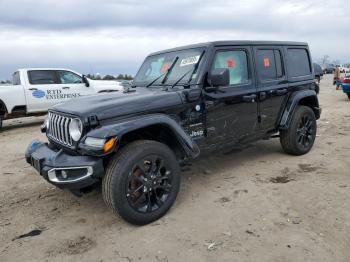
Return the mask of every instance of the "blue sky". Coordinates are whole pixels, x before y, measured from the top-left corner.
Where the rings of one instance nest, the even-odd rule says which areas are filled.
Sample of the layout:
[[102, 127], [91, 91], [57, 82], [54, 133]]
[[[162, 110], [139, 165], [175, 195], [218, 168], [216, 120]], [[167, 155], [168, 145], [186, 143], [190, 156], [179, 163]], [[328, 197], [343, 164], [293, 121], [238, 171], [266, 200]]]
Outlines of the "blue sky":
[[58, 1], [46, 0], [1, 0], [0, 11], [0, 79], [9, 79], [14, 69], [26, 67], [66, 67], [85, 73], [117, 74], [124, 73], [134, 74], [147, 54], [151, 52], [177, 46], [214, 40], [281, 40], [304, 41], [309, 43], [314, 60], [318, 60], [325, 54], [329, 55], [331, 60], [338, 60], [350, 63], [349, 40], [350, 17], [345, 6], [345, 1], [335, 0], [274, 1], [270, 0], [225, 1], [221, 0], [212, 1], [202, 0], [185, 1], [181, 0], [175, 1], [102, 0], [98, 1], [84, 0], [62, 0]]

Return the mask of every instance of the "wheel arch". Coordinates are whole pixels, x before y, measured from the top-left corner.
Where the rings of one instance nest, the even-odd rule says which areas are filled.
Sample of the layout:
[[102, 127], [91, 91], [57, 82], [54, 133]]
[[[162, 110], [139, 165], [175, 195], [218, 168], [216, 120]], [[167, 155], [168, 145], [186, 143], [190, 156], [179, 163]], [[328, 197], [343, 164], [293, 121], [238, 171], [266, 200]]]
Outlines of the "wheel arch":
[[288, 129], [289, 125], [294, 113], [295, 109], [298, 105], [301, 105], [310, 107], [313, 111], [317, 120], [318, 119], [320, 118], [321, 110], [319, 106], [319, 104], [316, 92], [313, 90], [302, 90], [292, 94], [288, 100], [287, 104], [284, 110], [281, 118], [279, 124], [279, 129]]
[[8, 112], [7, 108], [4, 102], [0, 99], [0, 116], [5, 116]]
[[115, 124], [107, 125], [91, 131], [87, 134], [89, 136], [105, 138], [112, 137], [117, 137], [119, 146], [123, 146], [133, 141], [145, 139], [158, 141], [167, 145], [176, 154], [177, 158], [196, 158], [200, 153], [197, 145], [176, 121], [167, 115], [159, 114], [153, 114], [151, 115], [141, 116], [127, 119]]

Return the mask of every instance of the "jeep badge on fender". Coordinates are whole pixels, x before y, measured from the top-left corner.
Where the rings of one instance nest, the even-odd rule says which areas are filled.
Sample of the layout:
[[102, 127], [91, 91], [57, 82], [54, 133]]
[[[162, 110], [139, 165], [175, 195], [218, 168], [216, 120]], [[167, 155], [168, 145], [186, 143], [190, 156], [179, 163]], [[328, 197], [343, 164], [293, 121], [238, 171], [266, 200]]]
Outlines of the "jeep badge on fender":
[[176, 48], [154, 53], [146, 57], [127, 92], [109, 93], [98, 96], [83, 97], [51, 107], [42, 129], [46, 134], [48, 142], [32, 141], [25, 154], [27, 162], [31, 164], [43, 178], [57, 187], [71, 190], [74, 194], [79, 194], [96, 183], [102, 183], [102, 193], [105, 204], [130, 223], [141, 225], [149, 223], [163, 216], [173, 204], [179, 191], [180, 183], [179, 163], [187, 161], [210, 152], [221, 150], [261, 139], [279, 136], [283, 150], [290, 155], [302, 155], [310, 152], [315, 140], [317, 127], [316, 122], [321, 113], [316, 92], [310, 52], [307, 43], [291, 42], [247, 41], [219, 41]]

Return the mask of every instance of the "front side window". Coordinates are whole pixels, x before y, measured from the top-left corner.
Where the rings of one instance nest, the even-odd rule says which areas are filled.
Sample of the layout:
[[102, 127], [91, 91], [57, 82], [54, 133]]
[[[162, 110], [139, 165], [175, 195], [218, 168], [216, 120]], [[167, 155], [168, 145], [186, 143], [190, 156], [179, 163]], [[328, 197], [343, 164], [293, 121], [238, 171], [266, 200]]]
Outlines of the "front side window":
[[289, 73], [291, 77], [295, 77], [306, 76], [311, 74], [311, 69], [309, 56], [307, 50], [302, 48], [289, 48], [287, 54], [288, 52], [288, 65]]
[[231, 51], [218, 51], [215, 55], [213, 63], [213, 69], [228, 69], [230, 77], [230, 85], [248, 84], [249, 80], [248, 68], [247, 53], [242, 50], [233, 50]]
[[150, 56], [146, 58], [138, 72], [133, 81], [134, 85], [144, 85], [149, 83], [155, 80], [154, 85], [171, 85], [180, 80], [179, 84], [188, 82], [191, 80], [196, 78], [196, 66], [200, 61], [203, 53], [203, 49], [193, 49], [183, 50], [171, 52]]
[[57, 80], [56, 76], [55, 71], [45, 70], [31, 70], [33, 71], [28, 71], [28, 75], [30, 84], [34, 85], [49, 84], [57, 84]]
[[82, 79], [83, 78], [78, 75], [72, 72], [66, 71], [58, 71], [58, 73], [59, 79], [61, 84], [74, 84], [83, 83]]
[[257, 52], [257, 68], [260, 80], [263, 81], [275, 80], [281, 78], [283, 75], [283, 69], [281, 55], [280, 51], [271, 49], [272, 50], [264, 49], [259, 49]]

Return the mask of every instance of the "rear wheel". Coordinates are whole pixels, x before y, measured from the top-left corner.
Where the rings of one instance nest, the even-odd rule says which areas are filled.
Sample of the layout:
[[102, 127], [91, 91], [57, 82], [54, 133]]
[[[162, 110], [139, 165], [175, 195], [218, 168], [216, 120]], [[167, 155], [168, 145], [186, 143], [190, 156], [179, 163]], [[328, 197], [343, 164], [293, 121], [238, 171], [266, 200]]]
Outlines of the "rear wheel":
[[347, 93], [347, 95], [350, 101], [350, 93]]
[[2, 128], [3, 122], [3, 116], [0, 116], [0, 130]]
[[314, 143], [316, 135], [317, 128], [316, 119], [313, 111], [310, 107], [304, 106], [298, 106], [295, 111], [288, 129], [280, 131], [280, 140], [282, 147], [286, 153], [294, 155], [302, 155], [308, 153], [311, 149]]
[[105, 202], [111, 209], [117, 213], [124, 219], [130, 223], [140, 225], [148, 224], [160, 218], [168, 211], [175, 201], [180, 185], [180, 177], [177, 160], [173, 152], [164, 144], [154, 141], [143, 140], [134, 142], [126, 146], [112, 159], [107, 168], [106, 174], [103, 180], [102, 194]]

